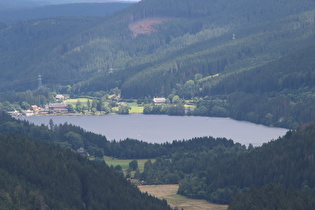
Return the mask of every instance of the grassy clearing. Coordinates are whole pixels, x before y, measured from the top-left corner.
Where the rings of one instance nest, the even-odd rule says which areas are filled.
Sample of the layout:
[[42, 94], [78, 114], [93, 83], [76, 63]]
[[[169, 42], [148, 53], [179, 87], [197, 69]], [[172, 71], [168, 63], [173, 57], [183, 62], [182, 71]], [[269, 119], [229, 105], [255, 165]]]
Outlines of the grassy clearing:
[[[79, 100], [83, 106], [84, 105], [87, 106], [87, 102], [89, 99], [87, 98], [78, 98], [74, 99], [71, 99], [65, 100], [65, 103], [69, 104], [73, 104], [71, 105], [76, 106], [77, 101]], [[92, 103], [92, 100], [90, 99], [90, 103]]]
[[[142, 114], [143, 112], [144, 107], [142, 106], [140, 106], [136, 103], [127, 103], [127, 104], [131, 109], [129, 111], [130, 114]], [[113, 107], [112, 110], [114, 112], [118, 112], [119, 108], [117, 107]]]
[[[104, 159], [107, 165], [111, 166], [112, 164], [115, 168], [115, 166], [120, 165], [122, 168], [124, 172], [129, 168], [129, 163], [133, 160], [131, 159], [120, 159], [114, 158], [107, 156], [105, 156]], [[137, 159], [138, 163], [138, 167], [141, 173], [142, 171], [143, 173], [144, 167], [145, 162], [149, 160], [150, 159]], [[153, 162], [154, 162], [154, 160], [150, 160]]]
[[144, 107], [138, 106], [131, 106], [131, 111], [130, 109], [129, 113], [134, 114], [142, 114], [143, 112]]
[[144, 108], [143, 106], [139, 106], [136, 102], [131, 102], [133, 103], [127, 103], [128, 105], [131, 109], [129, 112], [131, 114], [142, 114], [143, 112], [143, 108]]
[[143, 192], [147, 192], [152, 195], [161, 199], [165, 199], [171, 207], [175, 208], [176, 206], [178, 209], [191, 210], [221, 210], [225, 210], [227, 209], [227, 205], [220, 205], [208, 203], [208, 202], [204, 200], [194, 199], [190, 199], [184, 196], [178, 195], [177, 196], [178, 185], [139, 185], [138, 188]]
[[197, 105], [189, 104], [185, 104], [184, 107], [187, 107], [194, 108], [195, 110], [196, 106]]
[[112, 112], [118, 112], [119, 108], [117, 107], [113, 107], [112, 110]]

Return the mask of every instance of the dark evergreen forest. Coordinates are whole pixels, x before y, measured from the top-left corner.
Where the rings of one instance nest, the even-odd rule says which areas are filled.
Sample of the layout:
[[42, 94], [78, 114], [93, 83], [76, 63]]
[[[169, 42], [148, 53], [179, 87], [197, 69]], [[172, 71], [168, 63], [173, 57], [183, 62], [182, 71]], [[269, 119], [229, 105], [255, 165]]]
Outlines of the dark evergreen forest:
[[310, 194], [308, 189], [301, 191], [297, 190], [293, 188], [284, 188], [282, 185], [270, 184], [260, 188], [253, 188], [247, 193], [238, 195], [231, 203], [228, 208], [229, 210], [252, 209], [268, 209], [272, 210], [281, 209], [314, 209], [315, 201], [313, 193]]
[[[43, 141], [35, 140], [24, 133], [24, 136], [21, 135], [29, 125], [25, 125], [15, 126], [13, 121], [4, 115], [1, 115], [0, 148], [1, 148], [0, 161], [0, 172], [1, 176], [0, 183], [0, 208], [3, 209], [147, 209], [170, 209], [165, 201], [162, 201], [146, 194], [142, 194], [137, 188], [101, 161], [89, 161], [87, 158], [75, 153], [69, 149], [63, 149], [59, 146]], [[37, 131], [33, 125], [32, 133], [39, 139], [45, 140], [43, 133], [48, 135], [54, 132], [48, 131], [42, 127], [37, 127]], [[7, 126], [12, 122], [11, 127], [16, 126], [16, 129], [11, 129], [4, 132], [3, 127]]]
[[145, 170], [142, 175], [142, 178], [149, 183], [179, 183], [180, 187], [178, 193], [194, 198], [199, 198], [206, 199], [212, 202], [221, 203], [230, 203], [232, 198], [238, 194], [247, 193], [251, 187], [259, 188], [269, 184], [276, 184], [280, 185], [285, 189], [301, 191], [304, 193], [313, 195], [314, 191], [314, 165], [312, 158], [314, 155], [314, 138], [315, 124], [302, 126], [298, 131], [290, 131], [283, 137], [265, 144], [263, 146], [255, 148], [250, 147], [246, 149], [237, 145], [230, 147], [224, 147], [220, 146], [201, 152], [178, 152], [173, 153], [171, 158], [167, 157], [158, 159], [153, 163], [146, 164]]

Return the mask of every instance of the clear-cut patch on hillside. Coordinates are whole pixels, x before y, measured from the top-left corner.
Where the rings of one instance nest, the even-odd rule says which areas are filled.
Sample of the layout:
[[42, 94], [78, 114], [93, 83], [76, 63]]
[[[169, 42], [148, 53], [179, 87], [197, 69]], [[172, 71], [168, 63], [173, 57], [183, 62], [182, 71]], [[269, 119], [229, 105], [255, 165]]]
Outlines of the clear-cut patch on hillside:
[[145, 19], [138, 21], [137, 21], [129, 25], [129, 29], [133, 32], [133, 36], [136, 37], [140, 34], [149, 34], [155, 31], [156, 31], [153, 27], [153, 25], [157, 25], [163, 23], [163, 21], [169, 20], [165, 18], [147, 18], [149, 19]]

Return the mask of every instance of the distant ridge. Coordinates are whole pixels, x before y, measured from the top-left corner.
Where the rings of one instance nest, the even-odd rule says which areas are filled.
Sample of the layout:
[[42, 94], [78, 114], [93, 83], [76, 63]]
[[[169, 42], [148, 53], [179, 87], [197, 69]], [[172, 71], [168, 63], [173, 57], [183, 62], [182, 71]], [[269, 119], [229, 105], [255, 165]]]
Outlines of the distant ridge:
[[71, 4], [49, 5], [44, 6], [38, 5], [34, 7], [26, 7], [12, 8], [1, 11], [0, 16], [0, 21], [5, 22], [25, 21], [28, 20], [48, 18], [63, 17], [76, 17], [80, 16], [99, 17], [108, 15], [120, 10], [125, 9], [133, 3], [127, 2], [116, 2], [114, 3], [75, 3]]
[[0, 11], [5, 9], [22, 8], [28, 8], [36, 6], [44, 5], [44, 3], [40, 1], [37, 1], [35, 2], [31, 0], [1, 0], [0, 5]]

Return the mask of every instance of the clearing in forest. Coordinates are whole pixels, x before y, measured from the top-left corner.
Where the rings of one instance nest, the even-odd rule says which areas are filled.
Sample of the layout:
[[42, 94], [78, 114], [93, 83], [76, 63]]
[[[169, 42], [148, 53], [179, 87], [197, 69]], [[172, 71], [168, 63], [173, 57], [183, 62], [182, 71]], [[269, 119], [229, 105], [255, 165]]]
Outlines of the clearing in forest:
[[152, 27], [155, 25], [161, 24], [164, 21], [169, 20], [165, 18], [147, 18], [149, 19], [145, 19], [138, 21], [137, 21], [129, 25], [129, 29], [133, 32], [133, 36], [136, 37], [140, 34], [149, 34], [155, 31], [157, 31]]
[[[107, 156], [104, 156], [104, 160], [108, 166], [109, 166], [113, 165], [114, 167], [118, 165], [120, 165], [122, 168], [124, 172], [129, 168], [129, 163], [134, 159], [120, 159]], [[144, 167], [145, 162], [149, 160], [150, 159], [136, 159], [138, 163], [138, 167], [141, 173], [142, 171], [143, 173]], [[152, 159], [150, 160], [153, 162], [156, 160]]]

